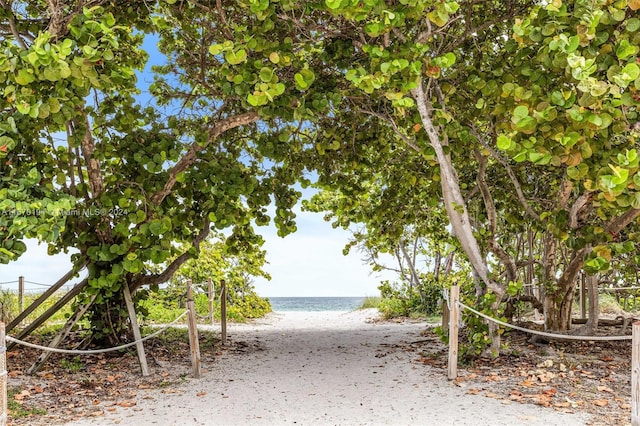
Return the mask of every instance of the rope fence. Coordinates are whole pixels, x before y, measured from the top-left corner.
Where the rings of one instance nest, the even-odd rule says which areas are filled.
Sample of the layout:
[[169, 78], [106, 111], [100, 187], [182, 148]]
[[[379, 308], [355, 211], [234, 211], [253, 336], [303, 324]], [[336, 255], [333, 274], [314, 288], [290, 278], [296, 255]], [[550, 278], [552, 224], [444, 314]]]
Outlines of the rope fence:
[[460, 302], [458, 302], [459, 306], [487, 320], [502, 326], [527, 333], [557, 340], [597, 341], [609, 341], [632, 340], [632, 335], [616, 336], [583, 336], [551, 333], [535, 330], [511, 324], [491, 317]]
[[[141, 336], [129, 288], [125, 285], [124, 294], [134, 334], [134, 341], [129, 343], [110, 348], [82, 350], [72, 349], [62, 349], [57, 347], [62, 338], [58, 339], [62, 334], [60, 333], [56, 336], [48, 347], [32, 343], [7, 335], [4, 323], [0, 322], [0, 426], [7, 426], [8, 418], [7, 404], [8, 400], [8, 375], [6, 366], [7, 342], [43, 351], [38, 361], [32, 367], [33, 371], [37, 370], [38, 362], [43, 363], [50, 353], [55, 353], [73, 355], [92, 355], [118, 351], [136, 346], [143, 376], [149, 375], [143, 343], [148, 340], [161, 334], [174, 325], [187, 315], [187, 321], [193, 377], [199, 378], [201, 374], [201, 361], [195, 307], [192, 285], [189, 279], [187, 285], [187, 309], [170, 323], [144, 337]], [[24, 280], [21, 276], [18, 281], [6, 282], [0, 284], [11, 284], [18, 283], [20, 296], [19, 300], [21, 316], [29, 314], [23, 311], [23, 299], [25, 283], [48, 288], [45, 294], [52, 294], [60, 288], [63, 282], [59, 282], [51, 286], [44, 284]], [[224, 281], [222, 281], [220, 293], [222, 316], [222, 343], [226, 344], [226, 291]], [[212, 300], [212, 284], [209, 280], [209, 295], [210, 307]], [[67, 325], [62, 330], [66, 329]]]
[[631, 397], [632, 401], [631, 407], [632, 426], [640, 426], [640, 321], [633, 322], [632, 335], [616, 336], [583, 336], [553, 333], [535, 330], [511, 324], [489, 316], [461, 302], [459, 296], [459, 286], [452, 286], [450, 290], [445, 289], [443, 293], [445, 312], [450, 318], [448, 326], [449, 330], [448, 375], [449, 380], [457, 379], [458, 347], [458, 340], [460, 309], [468, 311], [488, 321], [504, 327], [556, 340], [595, 341], [632, 341]]
[[173, 321], [160, 329], [138, 340], [129, 343], [114, 347], [94, 350], [72, 350], [55, 348], [43, 346], [27, 342], [8, 336], [5, 337], [6, 341], [12, 342], [23, 346], [50, 352], [56, 353], [78, 355], [82, 355], [99, 354], [122, 350], [144, 342], [162, 333], [175, 324], [186, 315], [190, 311], [186, 310]]

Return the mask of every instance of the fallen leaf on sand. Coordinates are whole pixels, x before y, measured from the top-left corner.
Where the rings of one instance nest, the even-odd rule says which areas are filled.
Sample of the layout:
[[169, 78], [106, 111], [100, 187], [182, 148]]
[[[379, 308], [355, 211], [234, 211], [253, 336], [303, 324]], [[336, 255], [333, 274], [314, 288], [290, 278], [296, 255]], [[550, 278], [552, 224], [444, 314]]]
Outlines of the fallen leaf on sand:
[[118, 404], [120, 406], [124, 408], [128, 408], [133, 407], [138, 404], [137, 403], [136, 401], [129, 400], [125, 400]]
[[27, 390], [22, 390], [21, 392], [13, 396], [16, 401], [20, 401], [23, 400], [31, 395], [29, 391]]
[[602, 400], [595, 400], [594, 399], [593, 404], [600, 407], [604, 407], [608, 405], [609, 403], [609, 401], [605, 399], [600, 399]]
[[208, 394], [206, 391], [204, 391], [196, 393], [196, 396], [199, 397], [200, 397], [204, 396]]
[[543, 394], [549, 396], [554, 396], [556, 393], [557, 392], [555, 388], [551, 388], [542, 391]]

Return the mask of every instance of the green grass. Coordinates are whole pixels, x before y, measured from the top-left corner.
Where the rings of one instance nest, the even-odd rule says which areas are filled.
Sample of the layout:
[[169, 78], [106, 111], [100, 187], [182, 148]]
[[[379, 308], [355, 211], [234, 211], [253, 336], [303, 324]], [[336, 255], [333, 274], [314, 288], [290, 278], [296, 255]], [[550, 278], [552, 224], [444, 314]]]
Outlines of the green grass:
[[19, 403], [14, 397], [22, 391], [18, 388], [8, 389], [8, 394], [7, 407], [10, 414], [10, 417], [15, 419], [18, 418], [27, 417], [37, 415], [45, 415], [48, 413], [44, 409], [36, 407], [27, 407]]
[[[10, 322], [20, 313], [19, 308], [19, 296], [17, 292], [6, 290], [0, 290], [0, 320], [6, 323]], [[33, 311], [23, 322], [24, 325], [32, 322], [44, 313], [60, 299], [65, 292], [59, 291], [44, 302]], [[63, 323], [72, 313], [70, 302], [46, 321], [49, 323]], [[41, 296], [41, 294], [35, 293], [28, 293], [24, 295], [23, 309], [25, 309]]]
[[381, 301], [381, 297], [375, 296], [367, 296], [358, 308], [359, 309], [378, 309], [379, 305]]

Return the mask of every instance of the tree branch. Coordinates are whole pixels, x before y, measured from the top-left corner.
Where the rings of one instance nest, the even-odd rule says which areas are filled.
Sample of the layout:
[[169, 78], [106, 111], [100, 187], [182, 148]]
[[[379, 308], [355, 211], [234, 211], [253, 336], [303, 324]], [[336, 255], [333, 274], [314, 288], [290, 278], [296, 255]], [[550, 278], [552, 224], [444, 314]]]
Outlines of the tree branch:
[[504, 264], [507, 274], [507, 279], [509, 282], [517, 280], [517, 269], [515, 264], [508, 254], [495, 239], [497, 224], [497, 212], [488, 186], [486, 180], [487, 158], [476, 150], [473, 150], [479, 165], [478, 172], [476, 180], [480, 189], [483, 199], [489, 222], [489, 229], [490, 233], [489, 246], [491, 250], [500, 260]]
[[[160, 284], [168, 281], [179, 268], [184, 263], [193, 256], [187, 251], [185, 251], [167, 266], [167, 268], [162, 272], [158, 274], [149, 275], [141, 277], [133, 283], [132, 291], [136, 290], [143, 285], [149, 285]], [[192, 244], [199, 254], [200, 249], [200, 245], [208, 236], [210, 232], [210, 220], [205, 219], [204, 225], [199, 233], [194, 239]]]
[[448, 154], [445, 152], [444, 145], [430, 114], [429, 105], [424, 92], [422, 79], [419, 80], [418, 87], [411, 91], [413, 96], [425, 130], [429, 138], [430, 144], [435, 150], [437, 159], [440, 166], [441, 186], [446, 210], [453, 231], [456, 236], [476, 273], [480, 277], [487, 287], [500, 296], [504, 293], [504, 289], [496, 282], [490, 278], [489, 271], [473, 232], [469, 215], [459, 184], [457, 173]]
[[606, 229], [609, 233], [614, 234], [618, 233], [637, 218], [640, 214], [640, 209], [631, 208], [620, 216], [614, 219], [607, 225]]
[[95, 151], [95, 142], [92, 133], [88, 117], [85, 113], [84, 117], [85, 121], [81, 126], [84, 127], [84, 135], [81, 142], [81, 147], [82, 153], [87, 169], [92, 198], [95, 199], [104, 191], [104, 183], [100, 168], [100, 163], [95, 159], [93, 155]]
[[524, 209], [527, 215], [536, 221], [540, 221], [540, 217], [531, 207], [526, 198], [515, 173], [506, 160], [488, 144], [473, 125], [469, 125], [471, 132], [482, 145], [488, 150], [492, 157], [498, 161], [505, 169], [515, 189], [517, 197]]
[[196, 161], [198, 153], [203, 150], [225, 132], [240, 126], [249, 124], [257, 121], [260, 118], [256, 112], [249, 112], [243, 114], [227, 118], [219, 122], [210, 130], [208, 139], [205, 143], [201, 145], [196, 142], [192, 143], [188, 151], [169, 171], [169, 176], [162, 190], [158, 191], [152, 196], [151, 201], [156, 206], [160, 205], [170, 192], [177, 181], [179, 174], [186, 170]]
[[569, 210], [569, 225], [571, 229], [576, 229], [578, 226], [578, 215], [580, 211], [584, 208], [591, 199], [591, 192], [588, 191], [581, 194], [578, 198], [573, 204]]
[[397, 135], [411, 148], [417, 152], [422, 152], [422, 149], [413, 141], [400, 131], [400, 130], [394, 121], [389, 117], [383, 114], [371, 111], [359, 109], [358, 112], [373, 116], [380, 119], [385, 122], [391, 125], [392, 128]]
[[4, 0], [0, 0], [0, 6], [8, 12], [8, 17], [10, 30], [19, 46], [23, 49], [28, 49], [28, 48], [22, 37], [19, 32], [17, 26], [16, 27], [15, 15], [9, 4]]

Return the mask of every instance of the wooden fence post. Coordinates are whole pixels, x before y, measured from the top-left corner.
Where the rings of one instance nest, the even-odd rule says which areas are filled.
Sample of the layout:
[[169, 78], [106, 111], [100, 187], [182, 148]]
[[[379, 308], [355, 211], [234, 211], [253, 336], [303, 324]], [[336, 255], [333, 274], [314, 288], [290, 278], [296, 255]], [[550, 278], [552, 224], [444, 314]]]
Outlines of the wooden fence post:
[[[128, 284], [125, 284], [123, 289], [124, 293], [125, 301], [131, 323], [134, 339], [136, 341], [141, 341], [141, 335], [134, 304], [133, 303], [132, 296]], [[150, 375], [143, 343], [144, 342], [137, 342], [136, 347], [143, 377]]]
[[450, 290], [450, 309], [449, 332], [448, 372], [448, 380], [454, 380], [457, 376], [458, 350], [459, 313], [459, 286], [452, 286]]
[[632, 326], [632, 344], [631, 393], [632, 406], [631, 421], [632, 426], [640, 426], [640, 321], [635, 321]]
[[19, 276], [18, 283], [18, 292], [19, 296], [18, 303], [18, 309], [20, 314], [23, 311], [24, 307], [24, 294], [25, 290], [24, 286], [25, 282], [24, 276]]
[[188, 329], [190, 349], [192, 362], [193, 376], [196, 378], [200, 378], [201, 374], [201, 362], [199, 342], [196, 318], [195, 306], [193, 297], [192, 282], [191, 280], [187, 280], [187, 289]]
[[0, 377], [0, 426], [6, 426], [8, 419], [8, 405], [7, 384], [8, 376], [6, 360], [6, 354], [7, 348], [6, 343], [5, 326], [5, 322], [0, 322]]
[[450, 311], [449, 309], [447, 300], [443, 300], [442, 307], [442, 322], [441, 326], [443, 331], [448, 330], [449, 326], [450, 318]]
[[211, 278], [208, 278], [208, 300], [209, 318], [211, 325], [214, 325], [214, 305], [213, 307], [214, 298], [213, 283]]
[[[73, 269], [68, 272], [34, 301], [23, 311], [6, 326], [6, 331], [9, 332], [18, 325], [39, 306], [75, 275], [76, 271]], [[85, 278], [82, 283], [75, 286], [71, 292], [66, 293], [71, 295], [68, 300], [78, 294], [81, 289], [88, 282]], [[40, 317], [46, 317], [39, 324], [35, 325], [31, 331], [36, 328], [63, 306], [67, 303], [65, 302], [61, 305], [60, 305], [47, 316], [44, 314]], [[20, 339], [29, 333], [21, 334], [15, 337]], [[38, 320], [32, 321], [28, 328], [33, 324], [37, 322], [40, 318]], [[77, 287], [77, 292], [73, 292]], [[85, 263], [83, 267], [87, 264]]]
[[581, 274], [580, 283], [580, 299], [579, 297], [580, 305], [580, 314], [582, 319], [586, 319], [587, 305], [587, 289], [585, 285], [585, 279], [586, 279], [584, 274], [585, 273]]
[[221, 340], [223, 345], [225, 345], [227, 340], [227, 315], [226, 311], [227, 293], [226, 284], [225, 280], [221, 280]]

